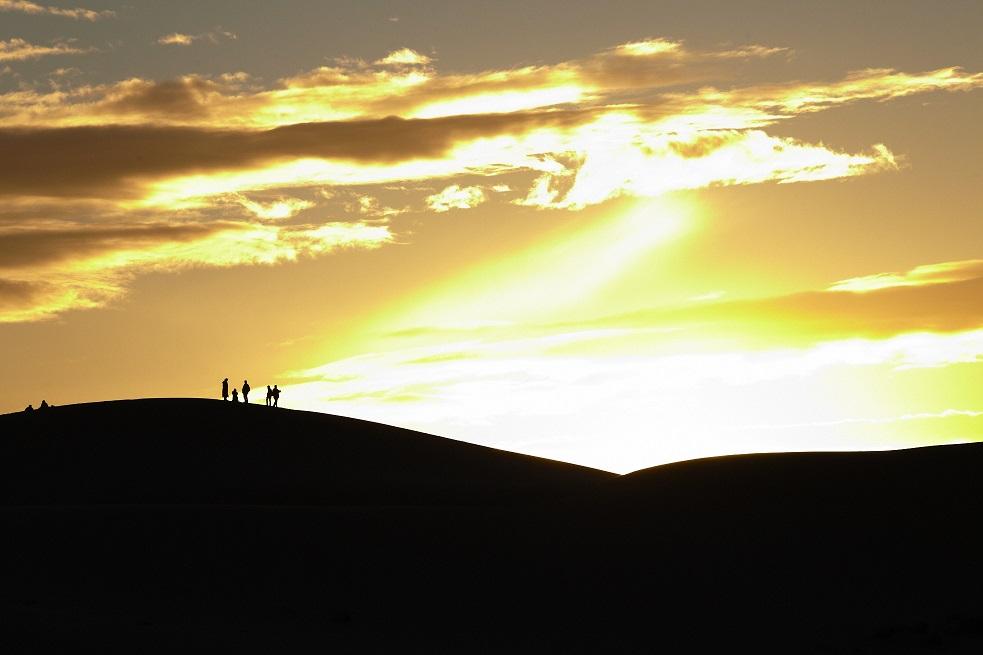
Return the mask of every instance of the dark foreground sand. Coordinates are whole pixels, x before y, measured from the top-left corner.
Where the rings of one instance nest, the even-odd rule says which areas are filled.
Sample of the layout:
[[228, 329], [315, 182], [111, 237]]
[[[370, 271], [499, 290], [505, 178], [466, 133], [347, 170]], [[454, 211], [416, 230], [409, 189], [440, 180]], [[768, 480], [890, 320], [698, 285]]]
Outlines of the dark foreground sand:
[[60, 407], [42, 413], [0, 416], [0, 644], [2, 652], [79, 652], [84, 646], [133, 652], [689, 653], [694, 652], [876, 653], [983, 653], [983, 445], [972, 444], [882, 453], [753, 455], [686, 462], [620, 476], [350, 419], [201, 400], [143, 400]]

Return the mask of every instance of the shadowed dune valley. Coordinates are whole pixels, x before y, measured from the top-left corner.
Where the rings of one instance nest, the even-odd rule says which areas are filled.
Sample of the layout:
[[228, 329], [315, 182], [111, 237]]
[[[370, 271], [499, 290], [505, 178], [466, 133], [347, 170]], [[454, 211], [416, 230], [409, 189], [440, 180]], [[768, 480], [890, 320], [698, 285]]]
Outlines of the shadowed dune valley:
[[982, 444], [968, 444], [883, 452], [765, 454], [712, 458], [655, 467], [622, 476], [362, 421], [314, 413], [191, 399], [150, 399], [72, 405], [0, 416], [0, 511], [5, 555], [0, 561], [0, 633], [10, 652], [67, 652], [90, 646], [139, 652], [395, 652], [502, 653], [779, 652], [791, 653], [977, 653], [983, 646]]

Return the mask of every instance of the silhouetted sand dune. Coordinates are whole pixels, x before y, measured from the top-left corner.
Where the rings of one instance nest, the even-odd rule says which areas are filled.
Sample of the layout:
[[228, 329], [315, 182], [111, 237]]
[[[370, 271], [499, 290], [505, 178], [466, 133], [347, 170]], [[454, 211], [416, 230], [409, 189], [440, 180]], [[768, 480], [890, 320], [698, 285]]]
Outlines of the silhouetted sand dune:
[[483, 447], [365, 421], [322, 414], [208, 400], [180, 399], [152, 399], [72, 405], [39, 412], [0, 416], [0, 428], [6, 435], [0, 442], [0, 504], [216, 503], [221, 504], [459, 504], [528, 502], [573, 490], [615, 476], [601, 471]]
[[0, 561], [0, 633], [7, 650], [123, 646], [134, 652], [298, 652], [609, 653], [668, 652], [894, 653], [981, 652], [983, 642], [983, 530], [983, 445], [971, 444], [879, 453], [811, 453], [735, 456], [671, 464], [621, 477], [349, 419], [201, 401], [160, 400], [59, 407], [47, 415], [0, 416], [4, 505], [0, 509], [6, 555]]

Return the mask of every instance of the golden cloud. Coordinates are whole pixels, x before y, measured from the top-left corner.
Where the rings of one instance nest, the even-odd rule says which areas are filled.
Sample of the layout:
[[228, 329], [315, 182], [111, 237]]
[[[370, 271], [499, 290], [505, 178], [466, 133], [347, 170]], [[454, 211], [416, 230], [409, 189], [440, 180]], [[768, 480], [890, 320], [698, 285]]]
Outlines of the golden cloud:
[[[98, 86], [59, 87], [46, 91], [22, 87], [0, 96], [0, 194], [5, 200], [4, 215], [38, 225], [28, 206], [51, 208], [51, 217], [64, 216], [73, 203], [126, 225], [163, 209], [205, 216], [207, 207], [239, 205], [261, 220], [285, 220], [310, 207], [310, 201], [293, 197], [300, 188], [313, 187], [330, 194], [332, 187], [440, 180], [442, 190], [425, 199], [431, 211], [470, 207], [486, 200], [485, 190], [513, 187], [494, 183], [466, 186], [453, 177], [525, 172], [532, 181], [515, 202], [542, 208], [575, 210], [620, 196], [654, 197], [676, 190], [722, 185], [805, 182], [847, 177], [897, 168], [896, 158], [886, 146], [874, 143], [864, 152], [850, 152], [767, 133], [770, 124], [852, 102], [891, 99], [916, 93], [969, 90], [983, 86], [983, 76], [952, 67], [912, 74], [883, 69], [855, 72], [836, 82], [759, 85], [727, 89], [682, 87], [729, 74], [725, 68], [751, 58], [771, 57], [787, 50], [756, 45], [710, 51], [695, 51], [676, 41], [651, 39], [623, 44], [582, 59], [461, 75], [439, 75], [429, 57], [404, 48], [375, 61], [341, 60], [263, 88], [245, 72], [213, 77], [190, 75], [167, 81], [130, 79]], [[353, 214], [383, 219], [403, 212], [360, 190], [351, 204]], [[281, 252], [292, 227], [253, 226], [273, 238]], [[112, 270], [140, 270], [149, 265], [134, 255]], [[873, 281], [842, 281], [836, 291], [884, 283]], [[10, 294], [37, 294], [38, 286], [7, 286]], [[936, 274], [916, 271], [904, 279], [919, 280]], [[10, 279], [36, 285], [42, 280], [23, 277]], [[227, 227], [223, 237], [238, 233]]]
[[[169, 101], [161, 111], [146, 101], [129, 102], [130, 96], [154, 95], [154, 85], [193, 85], [200, 89], [207, 78], [189, 76], [171, 81], [129, 80], [107, 85], [83, 87], [70, 92], [25, 94], [21, 92], [0, 96], [0, 114], [8, 126], [39, 127], [98, 125], [108, 122], [136, 124], [149, 121], [188, 126], [269, 128], [289, 124], [387, 116], [431, 118], [462, 114], [524, 111], [572, 103], [594, 102], [622, 90], [654, 89], [705, 80], [721, 74], [713, 68], [722, 60], [769, 56], [783, 50], [754, 46], [741, 50], [694, 53], [678, 42], [659, 51], [648, 42], [647, 51], [638, 43], [608, 50], [587, 58], [548, 65], [522, 67], [460, 75], [441, 75], [428, 66], [433, 60], [408, 48], [395, 51], [373, 63], [347, 59], [281, 80], [271, 89], [245, 89], [229, 80], [206, 80], [210, 85], [209, 112], [200, 112], [200, 97], [189, 93], [184, 100], [193, 106], [180, 111]], [[202, 37], [175, 33], [173, 43], [181, 45]]]
[[[472, 155], [453, 162], [453, 151], [467, 145], [524, 133], [542, 126], [557, 130], [584, 120], [582, 113], [566, 113], [466, 116], [429, 120], [388, 119], [293, 125], [265, 131], [221, 130], [174, 127], [133, 126], [44, 129], [0, 129], [0, 148], [6, 155], [0, 162], [0, 195], [19, 196], [138, 198], [144, 192], [147, 181], [176, 178], [194, 173], [219, 175], [240, 170], [264, 171], [281, 163], [312, 161], [337, 162], [348, 170], [352, 164], [376, 165], [379, 169], [393, 170], [382, 181], [412, 177], [412, 173], [398, 170], [398, 164], [420, 160], [449, 161], [440, 174], [459, 173], [480, 159]], [[329, 177], [316, 183], [359, 183], [357, 166], [346, 180]], [[206, 195], [216, 195], [222, 186], [217, 178]], [[505, 154], [491, 153], [483, 159], [490, 165]], [[379, 171], [365, 173], [365, 181], [376, 181]]]
[[67, 43], [55, 43], [51, 45], [43, 45], [33, 44], [21, 38], [12, 38], [5, 41], [0, 39], [0, 61], [19, 61], [35, 59], [46, 56], [80, 54], [87, 52], [87, 50], [81, 49]]
[[320, 225], [280, 226], [239, 222], [214, 222], [205, 224], [148, 224], [144, 225], [51, 227], [10, 229], [0, 232], [0, 271], [4, 275], [0, 289], [0, 322], [19, 322], [45, 319], [71, 309], [100, 307], [124, 294], [128, 283], [137, 274], [153, 271], [172, 271], [194, 266], [224, 267], [246, 265], [268, 265], [326, 253], [339, 248], [377, 248], [393, 239], [387, 226], [333, 222]]
[[945, 284], [979, 278], [983, 278], [983, 260], [965, 260], [922, 265], [903, 273], [882, 273], [843, 280], [831, 285], [828, 290], [833, 291], [864, 293], [891, 288]]
[[237, 193], [234, 199], [249, 212], [260, 219], [277, 220], [290, 218], [302, 211], [315, 206], [314, 202], [295, 198], [279, 198], [266, 203], [252, 200]]
[[183, 46], [190, 45], [194, 41], [195, 37], [191, 35], [180, 33], [173, 33], [158, 38], [157, 43], [163, 45], [178, 45]]
[[457, 184], [448, 186], [441, 191], [426, 198], [426, 203], [429, 208], [438, 213], [446, 212], [453, 208], [464, 209], [472, 208], [484, 202], [486, 198], [483, 189], [477, 186], [467, 186], [463, 187]]
[[[852, 74], [837, 83], [757, 86], [720, 92], [711, 88], [664, 94], [648, 104], [607, 105], [595, 103], [624, 88], [648, 89], [704, 76], [703, 62], [766, 56], [782, 50], [757, 46], [710, 52], [692, 52], [676, 41], [652, 40], [625, 44], [583, 60], [470, 75], [439, 76], [420, 59], [408, 70], [377, 68], [363, 62], [344, 62], [281, 81], [280, 89], [256, 90], [245, 73], [211, 78], [191, 75], [162, 83], [131, 79], [113, 85], [40, 93], [19, 89], [0, 98], [0, 113], [8, 124], [34, 124], [0, 131], [0, 144], [9, 155], [0, 167], [0, 195], [120, 198], [164, 204], [286, 186], [369, 184], [524, 170], [542, 173], [520, 202], [539, 207], [576, 209], [621, 195], [653, 196], [669, 191], [715, 185], [813, 181], [855, 175], [897, 167], [891, 151], [878, 144], [865, 153], [843, 153], [827, 147], [769, 135], [763, 129], [776, 121], [854, 101], [888, 99], [921, 92], [970, 89], [983, 85], [983, 77], [951, 68], [913, 75], [881, 70]], [[350, 118], [378, 112], [425, 115], [432, 118]], [[339, 115], [347, 120], [302, 122], [326, 115]], [[542, 110], [555, 104], [577, 103], [577, 108]], [[90, 156], [96, 150], [104, 153], [96, 162]]]
[[222, 40], [233, 40], [237, 39], [237, 34], [221, 29], [217, 29], [212, 31], [193, 35], [181, 33], [173, 33], [157, 38], [157, 44], [164, 45], [188, 46], [199, 41], [206, 41], [213, 44], [217, 44]]
[[391, 52], [385, 57], [374, 62], [378, 65], [425, 65], [434, 61], [429, 57], [413, 50], [409, 48], [404, 48]]
[[753, 342], [811, 343], [824, 340], [858, 338], [883, 338], [901, 334], [918, 332], [943, 333], [983, 329], [983, 308], [976, 299], [983, 297], [983, 267], [978, 260], [918, 266], [911, 275], [880, 274], [838, 283], [823, 291], [810, 291], [783, 296], [748, 300], [707, 302], [673, 309], [640, 312], [597, 321], [596, 326], [679, 328], [688, 334], [724, 335], [744, 335]]
[[35, 15], [49, 15], [89, 21], [91, 22], [115, 16], [115, 12], [108, 10], [99, 11], [82, 8], [66, 8], [43, 5], [27, 0], [0, 0], [0, 12], [17, 12]]

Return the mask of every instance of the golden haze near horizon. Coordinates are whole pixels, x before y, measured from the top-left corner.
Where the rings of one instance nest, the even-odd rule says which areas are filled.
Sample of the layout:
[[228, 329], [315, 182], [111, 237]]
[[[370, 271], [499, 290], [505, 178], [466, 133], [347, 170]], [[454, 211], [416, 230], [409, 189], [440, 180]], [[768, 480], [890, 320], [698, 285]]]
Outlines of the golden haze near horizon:
[[982, 8], [976, 3], [847, 2], [792, 9], [784, 3], [627, 2], [610, 9], [595, 3], [291, 3], [262, 8], [234, 3], [0, 2], [0, 333], [4, 412], [46, 399], [56, 404], [145, 396], [217, 396], [221, 380], [280, 385], [283, 405], [363, 418], [497, 447], [622, 472], [682, 459], [742, 452], [889, 448], [980, 440], [983, 433], [983, 226], [979, 199], [983, 96]]

